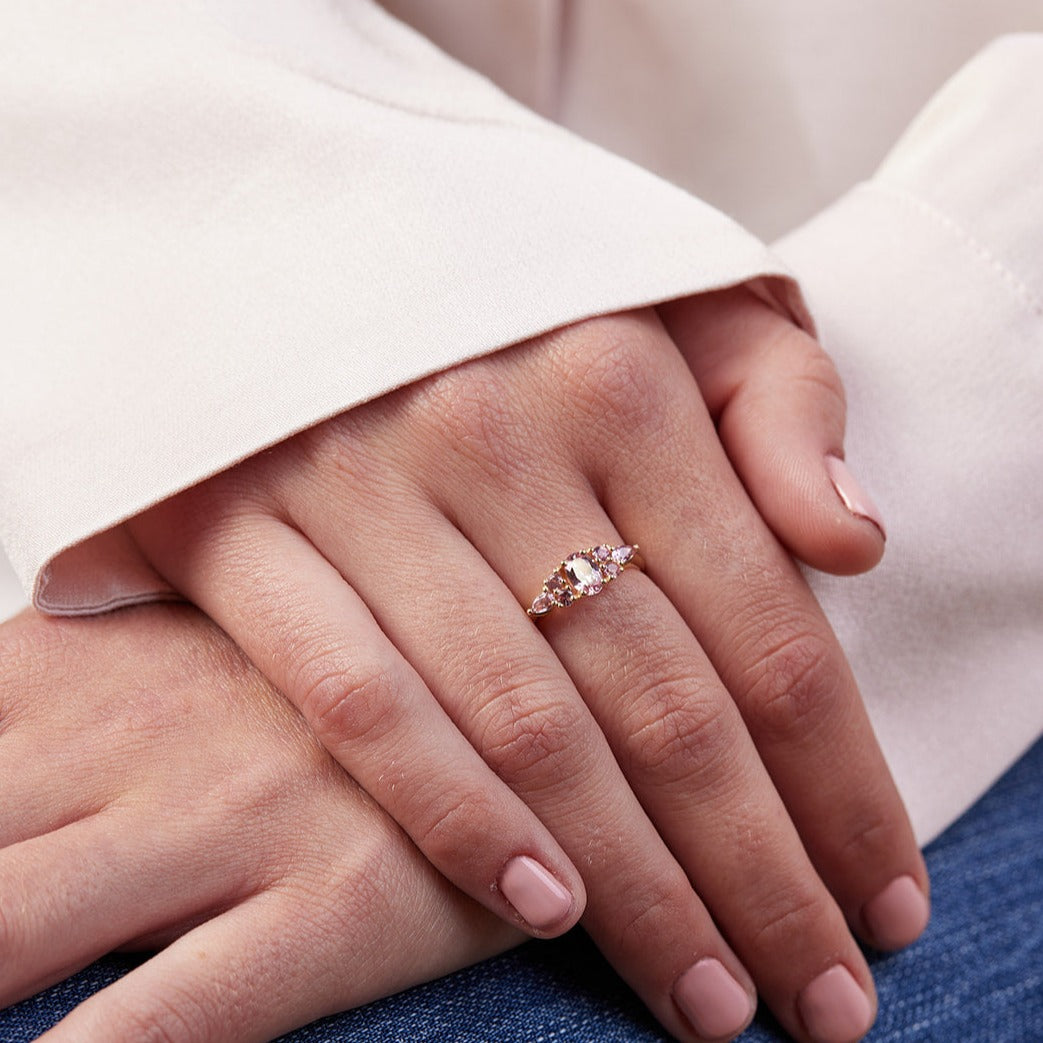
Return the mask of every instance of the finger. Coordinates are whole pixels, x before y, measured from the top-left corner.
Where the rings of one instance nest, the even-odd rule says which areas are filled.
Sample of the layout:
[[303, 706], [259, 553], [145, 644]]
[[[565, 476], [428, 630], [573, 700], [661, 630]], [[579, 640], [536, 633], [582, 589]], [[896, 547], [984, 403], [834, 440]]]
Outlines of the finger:
[[153, 832], [140, 817], [110, 810], [0, 851], [0, 965], [5, 969], [0, 983], [0, 1007], [29, 995], [77, 970], [130, 939], [145, 934], [157, 925], [183, 919], [223, 904], [246, 883], [229, 873], [219, 858], [204, 856], [193, 843], [164, 844], [162, 858]]
[[100, 812], [112, 800], [111, 785], [84, 778], [75, 770], [55, 772], [56, 750], [47, 743], [46, 752], [41, 752], [39, 743], [27, 742], [4, 743], [0, 764], [0, 779], [4, 780], [2, 784], [3, 813], [0, 817], [0, 850], [51, 832]]
[[[155, 1039], [171, 1043], [208, 1043], [269, 1040], [311, 1018], [293, 1016], [312, 997], [293, 988], [310, 984], [300, 980], [300, 952], [295, 962], [286, 950], [290, 947], [282, 938], [271, 939], [264, 902], [256, 898], [190, 931], [144, 964], [87, 999], [40, 1038], [51, 1043], [78, 1043], [95, 1040], [116, 1043]], [[294, 938], [299, 924], [286, 924], [287, 937]], [[259, 943], [269, 950], [261, 958]]]
[[[540, 627], [595, 716], [637, 796], [767, 1001], [793, 1035], [803, 1039], [824, 1034], [802, 1024], [801, 996], [816, 996], [824, 973], [851, 1023], [848, 1038], [857, 1038], [869, 1027], [875, 1000], [870, 973], [837, 905], [817, 875], [763, 767], [738, 712], [683, 620], [649, 579], [639, 573], [620, 576], [596, 596], [550, 614]], [[557, 508], [548, 516], [519, 489], [511, 496], [494, 494], [457, 517], [457, 523], [489, 560], [496, 562], [519, 599], [535, 594], [532, 559], [559, 560], [567, 546], [563, 532], [618, 535], [590, 493], [577, 493], [577, 481], [542, 479], [536, 486]], [[588, 878], [588, 913], [584, 923], [612, 961], [658, 1015], [662, 1016], [666, 964], [682, 983], [676, 954], [665, 950], [666, 915], [676, 922], [677, 911], [649, 905], [647, 892], [626, 907], [632, 919], [597, 904], [594, 879]], [[511, 518], [527, 519], [525, 533], [516, 533]]]
[[844, 461], [845, 398], [834, 363], [816, 341], [747, 291], [741, 288], [671, 303], [660, 308], [662, 319], [692, 370], [730, 460], [759, 511], [781, 542], [797, 557], [818, 569], [841, 574], [862, 572], [874, 566], [883, 554], [885, 533], [882, 515]]
[[[396, 819], [435, 866], [466, 893], [508, 921], [538, 935], [560, 934], [580, 919], [585, 899], [581, 876], [541, 822], [484, 763], [451, 722], [419, 676], [388, 639], [357, 594], [300, 533], [269, 516], [257, 516], [248, 523], [237, 522], [232, 554], [225, 552], [230, 543], [212, 536], [194, 541], [190, 550], [157, 552], [156, 563], [171, 581], [222, 626], [269, 679], [298, 707], [320, 741], [341, 765]], [[394, 576], [375, 546], [369, 549], [377, 570], [385, 579]]]
[[356, 869], [351, 887], [313, 880], [307, 889], [266, 890], [191, 931], [138, 968], [86, 1000], [41, 1038], [49, 1043], [82, 1043], [86, 1040], [119, 1043], [162, 1040], [166, 1043], [261, 1043], [324, 1016], [355, 1007], [487, 957], [508, 947], [502, 929], [490, 930], [463, 907], [464, 900], [413, 864], [411, 876], [400, 877], [385, 864]]
[[36, 627], [28, 610], [6, 623], [0, 632], [0, 660], [7, 668], [0, 682], [0, 793], [3, 799], [3, 812], [0, 816], [0, 849], [52, 831], [88, 815], [106, 802], [77, 778], [70, 782], [69, 776], [77, 773], [77, 764], [55, 773], [53, 756], [58, 748], [65, 761], [69, 760], [54, 727], [33, 727], [45, 693], [37, 688], [44, 676], [51, 685], [60, 685], [65, 679], [65, 664], [70, 660], [61, 640], [62, 629]]
[[[106, 727], [96, 725], [91, 735], [81, 727], [82, 721], [72, 713], [59, 722], [35, 720], [30, 713], [25, 720], [13, 724], [0, 738], [0, 772], [3, 813], [0, 817], [0, 849], [51, 832], [100, 812], [116, 799], [121, 781], [120, 773], [112, 769], [111, 747], [104, 748], [98, 738], [111, 739]], [[69, 757], [71, 742], [77, 743], [77, 757]], [[55, 771], [55, 764], [61, 764], [61, 771]]]
[[752, 510], [725, 457], [715, 443], [710, 420], [700, 405], [689, 373], [667, 343], [636, 329], [613, 361], [616, 380], [621, 366], [648, 366], [650, 354], [660, 353], [664, 367], [672, 366], [656, 384], [663, 398], [655, 411], [665, 419], [653, 440], [646, 429], [636, 427], [611, 458], [600, 457], [594, 481], [603, 489], [603, 500], [617, 526], [641, 542], [650, 574], [680, 612], [740, 708], [760, 754], [816, 866], [854, 928], [872, 943], [889, 949], [909, 943], [922, 932], [927, 920], [927, 876], [908, 818], [877, 743], [849, 667], [824, 616], [794, 566]]
[[[446, 523], [444, 536], [403, 542], [401, 551], [378, 571], [364, 568], [365, 550], [382, 539], [375, 513], [358, 504], [309, 513], [304, 503], [337, 503], [336, 497], [302, 497], [293, 518], [346, 574], [367, 601], [381, 600], [381, 627], [419, 670], [462, 732], [546, 824], [575, 864], [582, 866], [587, 893], [586, 926], [664, 1024], [680, 1039], [723, 1038], [741, 1030], [753, 1015], [753, 985], [630, 790], [600, 732], [560, 664], [516, 600], [479, 555]], [[438, 562], [439, 584], [410, 586], [409, 580], [433, 560]], [[417, 627], [416, 619], [443, 616], [446, 629]], [[487, 488], [488, 499], [508, 503], [502, 489]]]
[[[634, 790], [756, 983], [762, 997], [795, 1038], [822, 1037], [821, 1027], [805, 1015], [805, 997], [823, 975], [840, 976], [840, 1000], [850, 1021], [842, 1038], [858, 1038], [870, 1026], [876, 1001], [871, 975], [838, 906], [816, 872], [736, 710], [710, 664], [666, 598], [646, 577], [636, 576], [599, 594], [594, 603], [574, 606], [544, 624], [544, 630], [604, 728]], [[593, 648], [613, 650], [591, 661]]]

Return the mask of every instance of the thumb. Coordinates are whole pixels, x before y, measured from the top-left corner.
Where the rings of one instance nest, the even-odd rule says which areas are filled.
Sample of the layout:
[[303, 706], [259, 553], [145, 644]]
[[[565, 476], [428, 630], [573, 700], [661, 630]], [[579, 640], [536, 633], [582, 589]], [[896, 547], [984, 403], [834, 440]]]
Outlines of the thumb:
[[668, 303], [659, 309], [663, 321], [694, 374], [730, 461], [764, 520], [792, 554], [815, 568], [838, 574], [863, 573], [877, 564], [883, 554], [885, 534], [883, 517], [844, 459], [843, 443], [846, 412], [843, 388], [832, 360], [812, 338], [742, 287]]

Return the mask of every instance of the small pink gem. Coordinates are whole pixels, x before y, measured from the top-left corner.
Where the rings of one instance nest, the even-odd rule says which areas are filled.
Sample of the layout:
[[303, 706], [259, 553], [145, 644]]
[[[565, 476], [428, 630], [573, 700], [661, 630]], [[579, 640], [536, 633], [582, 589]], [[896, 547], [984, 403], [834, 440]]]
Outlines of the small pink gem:
[[558, 593], [555, 597], [555, 603], [562, 607], [566, 607], [572, 604], [575, 598], [571, 590], [567, 588]]
[[545, 586], [546, 590], [552, 595], [556, 595], [560, 592], [567, 589], [567, 585], [563, 577], [559, 574], [555, 573], [546, 581]]
[[611, 553], [611, 548], [606, 545], [599, 545], [594, 550], [594, 557], [600, 562], [604, 562], [609, 560]]
[[548, 593], [544, 592], [537, 597], [534, 601], [531, 608], [531, 612], [536, 615], [542, 615], [547, 613], [553, 608], [555, 603], [553, 597]]
[[607, 579], [615, 579], [620, 573], [620, 567], [616, 562], [609, 561], [602, 566], [602, 571]]
[[620, 565], [623, 565], [630, 561], [634, 554], [634, 550], [632, 546], [626, 545], [617, 548], [612, 551], [612, 557], [614, 561]]

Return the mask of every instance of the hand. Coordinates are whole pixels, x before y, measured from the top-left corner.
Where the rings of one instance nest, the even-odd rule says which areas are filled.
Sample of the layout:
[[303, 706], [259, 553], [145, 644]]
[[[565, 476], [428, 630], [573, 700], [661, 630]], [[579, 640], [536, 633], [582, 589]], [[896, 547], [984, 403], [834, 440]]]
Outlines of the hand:
[[0, 1007], [33, 993], [117, 947], [170, 946], [78, 1007], [43, 1037], [53, 1043], [138, 1043], [145, 1038], [187, 1043], [268, 1040], [302, 1024], [437, 976], [506, 948], [521, 936], [447, 885], [386, 815], [331, 761], [287, 703], [269, 688], [220, 631], [190, 608], [170, 605], [134, 609], [94, 619], [53, 621], [28, 613], [0, 627], [0, 751], [4, 814], [0, 829]]
[[[792, 562], [750, 501], [756, 500], [786, 543], [814, 563], [845, 570], [870, 566], [883, 550], [881, 530], [845, 507], [830, 481], [824, 454], [841, 452], [844, 406], [834, 371], [815, 343], [743, 290], [666, 308], [676, 344], [651, 311], [592, 320], [433, 376], [318, 426], [154, 508], [131, 523], [131, 531], [155, 567], [221, 625], [302, 713], [326, 748], [401, 824], [436, 867], [486, 907], [536, 935], [562, 932], [579, 918], [665, 1026], [681, 1039], [725, 1037], [741, 1029], [753, 1012], [754, 982], [787, 1029], [800, 1039], [853, 1040], [868, 1028], [875, 1002], [870, 973], [847, 927], [879, 945], [905, 945], [924, 927], [926, 874], [907, 821], [835, 638]], [[524, 612], [550, 570], [572, 549], [640, 542], [648, 573], [629, 572], [600, 594], [533, 624]], [[691, 369], [707, 385], [748, 496], [723, 451]], [[755, 368], [767, 357], [773, 381], [765, 387]]]

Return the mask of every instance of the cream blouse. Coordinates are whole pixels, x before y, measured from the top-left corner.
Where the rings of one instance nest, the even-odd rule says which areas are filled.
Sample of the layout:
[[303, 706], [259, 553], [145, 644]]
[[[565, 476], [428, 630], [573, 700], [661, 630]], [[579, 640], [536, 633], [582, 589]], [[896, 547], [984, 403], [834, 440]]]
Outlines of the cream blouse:
[[[556, 0], [395, 0], [386, 6], [502, 85], [501, 89], [368, 0], [187, 0], [160, 2], [39, 0], [0, 13], [0, 537], [22, 587], [45, 612], [88, 613], [170, 594], [122, 535], [121, 520], [305, 427], [431, 372], [580, 318], [745, 282], [810, 330], [807, 300], [848, 384], [851, 412], [849, 458], [888, 516], [890, 539], [884, 566], [858, 581], [810, 577], [848, 652], [922, 839], [939, 831], [998, 775], [1043, 728], [1043, 369], [1043, 2], [814, 3]], [[940, 91], [877, 169], [906, 124], [952, 72], [1000, 33], [1010, 30]], [[772, 249], [760, 241], [795, 228]]]

